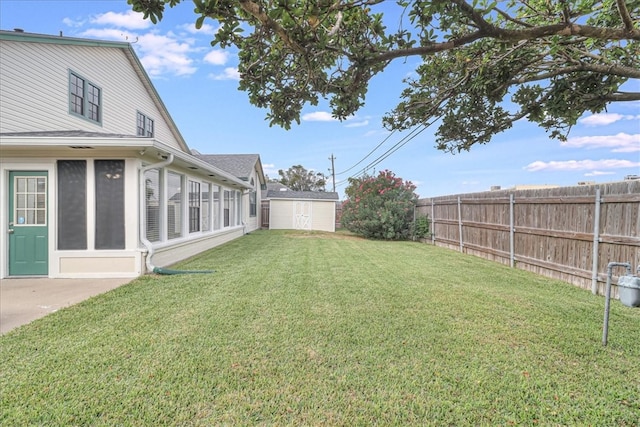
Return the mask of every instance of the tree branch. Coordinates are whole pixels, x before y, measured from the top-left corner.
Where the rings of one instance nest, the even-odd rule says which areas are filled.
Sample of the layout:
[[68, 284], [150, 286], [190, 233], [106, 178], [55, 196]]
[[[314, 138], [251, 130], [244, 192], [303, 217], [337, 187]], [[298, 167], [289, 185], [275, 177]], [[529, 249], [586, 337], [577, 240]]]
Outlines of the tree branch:
[[259, 21], [263, 25], [268, 28], [271, 28], [279, 36], [282, 41], [294, 51], [299, 54], [304, 55], [305, 51], [300, 45], [290, 38], [285, 29], [280, 24], [269, 17], [261, 8], [261, 6], [250, 0], [239, 0], [240, 7]]
[[632, 17], [631, 17], [627, 8], [625, 0], [616, 0], [616, 3], [621, 19], [624, 24], [626, 30], [630, 32], [634, 31], [634, 26]]
[[604, 96], [588, 96], [590, 95], [585, 96], [585, 100], [591, 100], [598, 99], [603, 100], [609, 102], [621, 102], [636, 101], [640, 101], [640, 93], [618, 92], [613, 93]]
[[565, 67], [549, 72], [527, 77], [522, 77], [517, 79], [513, 79], [508, 82], [510, 85], [515, 84], [519, 84], [543, 80], [562, 75], [578, 72], [582, 72], [586, 71], [603, 74], [607, 74], [630, 78], [640, 78], [640, 70], [630, 67], [601, 65], [593, 64], [582, 64], [574, 66]]
[[628, 39], [640, 41], [640, 29], [634, 29], [630, 31], [621, 29], [601, 28], [591, 26], [574, 24], [570, 25], [560, 24], [555, 24], [518, 30], [510, 30], [494, 27], [489, 24], [492, 29], [487, 31], [483, 29], [446, 42], [434, 43], [414, 48], [398, 49], [381, 53], [369, 59], [370, 63], [395, 59], [403, 57], [422, 55], [429, 55], [462, 46], [484, 38], [491, 38], [506, 41], [517, 42], [523, 40], [534, 40], [556, 35], [561, 36], [578, 36], [608, 40], [623, 40]]

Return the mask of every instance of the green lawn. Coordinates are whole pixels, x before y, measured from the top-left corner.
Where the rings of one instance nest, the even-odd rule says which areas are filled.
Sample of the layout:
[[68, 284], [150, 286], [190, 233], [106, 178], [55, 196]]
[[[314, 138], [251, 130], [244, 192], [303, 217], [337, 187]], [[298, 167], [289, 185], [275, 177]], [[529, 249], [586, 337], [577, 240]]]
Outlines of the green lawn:
[[601, 346], [604, 299], [578, 288], [445, 249], [409, 242], [367, 241], [340, 234], [259, 231], [175, 266], [187, 269], [216, 269], [213, 275], [145, 276], [113, 291], [43, 318], [0, 338], [0, 426], [37, 425], [202, 425], [560, 425], [633, 426], [640, 421], [640, 311], [612, 302], [608, 347]]

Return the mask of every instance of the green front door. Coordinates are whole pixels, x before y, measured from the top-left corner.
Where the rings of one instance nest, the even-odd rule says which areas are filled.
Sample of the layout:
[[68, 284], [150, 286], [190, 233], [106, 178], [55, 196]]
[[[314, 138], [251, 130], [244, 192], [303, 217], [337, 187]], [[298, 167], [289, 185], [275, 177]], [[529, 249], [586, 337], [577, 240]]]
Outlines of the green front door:
[[40, 275], [48, 275], [48, 235], [47, 212], [48, 208], [47, 187], [47, 171], [11, 171], [9, 178], [9, 276]]

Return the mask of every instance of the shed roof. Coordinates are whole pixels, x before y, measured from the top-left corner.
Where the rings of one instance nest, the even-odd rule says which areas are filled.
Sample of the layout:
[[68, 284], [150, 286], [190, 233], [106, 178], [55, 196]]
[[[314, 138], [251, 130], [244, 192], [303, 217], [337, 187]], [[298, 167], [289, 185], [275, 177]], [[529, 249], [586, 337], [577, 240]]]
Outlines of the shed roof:
[[272, 190], [268, 190], [267, 193], [267, 199], [296, 199], [317, 200], [321, 200], [336, 201], [340, 199], [337, 192], [309, 191], [292, 191], [290, 190], [286, 191]]

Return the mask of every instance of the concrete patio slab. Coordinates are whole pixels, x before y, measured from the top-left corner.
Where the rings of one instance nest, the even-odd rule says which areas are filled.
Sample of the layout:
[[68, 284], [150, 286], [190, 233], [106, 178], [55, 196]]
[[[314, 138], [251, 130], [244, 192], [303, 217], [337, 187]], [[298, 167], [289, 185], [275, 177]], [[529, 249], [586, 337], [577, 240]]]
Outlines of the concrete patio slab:
[[11, 278], [7, 279], [0, 279], [0, 334], [4, 334], [13, 329], [54, 312], [62, 308], [67, 307], [120, 286], [134, 279], [128, 278], [91, 279], [61, 279], [39, 278]]

